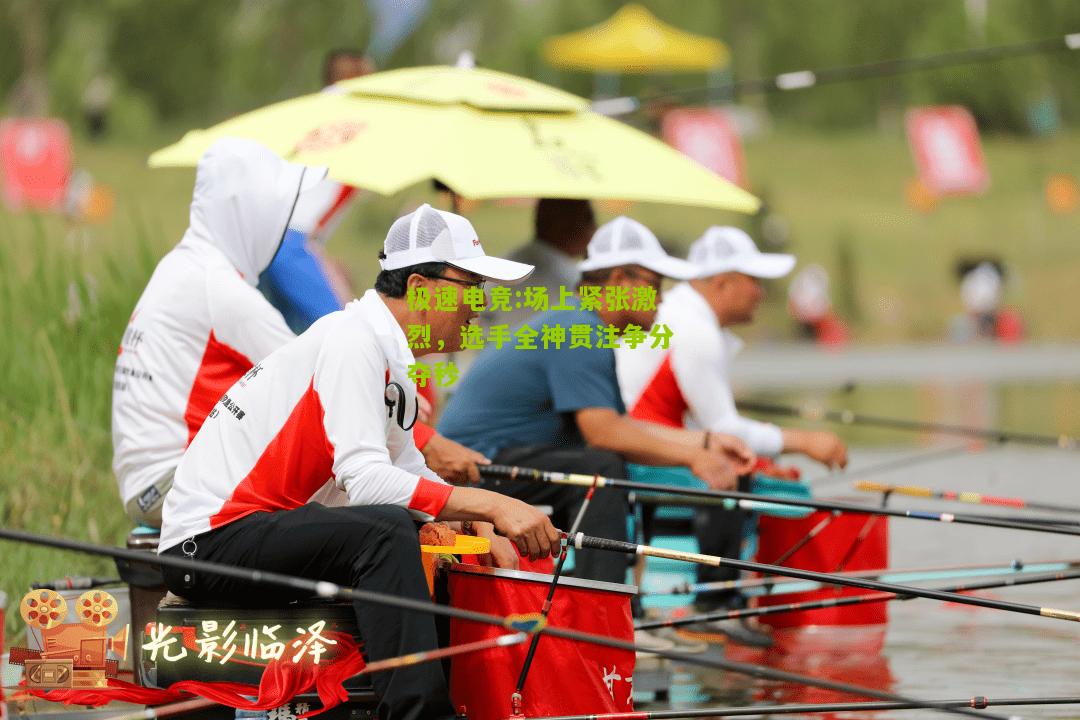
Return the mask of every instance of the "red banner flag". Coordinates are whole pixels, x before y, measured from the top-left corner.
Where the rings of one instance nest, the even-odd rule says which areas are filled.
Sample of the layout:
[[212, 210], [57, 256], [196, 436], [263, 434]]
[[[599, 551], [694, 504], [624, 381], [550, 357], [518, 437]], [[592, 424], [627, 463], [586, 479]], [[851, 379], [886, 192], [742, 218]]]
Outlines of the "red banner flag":
[[663, 117], [661, 131], [666, 142], [704, 166], [740, 187], [747, 187], [744, 160], [740, 138], [724, 113], [719, 110], [707, 108], [683, 108], [668, 112]]
[[907, 133], [922, 185], [935, 195], [951, 195], [980, 194], [988, 188], [990, 177], [982, 152], [978, 130], [974, 118], [966, 108], [959, 106], [939, 106], [910, 109], [906, 117]]
[[66, 124], [62, 120], [41, 118], [19, 118], [0, 121], [0, 188], [5, 204], [12, 209], [54, 210], [59, 208], [65, 195], [72, 164], [72, 152], [70, 135]]

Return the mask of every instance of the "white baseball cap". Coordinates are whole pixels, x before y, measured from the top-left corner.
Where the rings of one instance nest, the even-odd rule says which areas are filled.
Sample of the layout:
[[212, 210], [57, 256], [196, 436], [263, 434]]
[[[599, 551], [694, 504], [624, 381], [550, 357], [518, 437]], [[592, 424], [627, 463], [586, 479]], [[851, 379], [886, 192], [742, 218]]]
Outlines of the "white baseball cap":
[[594, 234], [587, 247], [587, 258], [579, 264], [579, 271], [584, 272], [630, 265], [638, 265], [666, 277], [681, 280], [691, 279], [697, 275], [692, 265], [686, 261], [672, 257], [664, 251], [654, 233], [642, 224], [626, 216], [619, 216], [599, 227]]
[[796, 261], [794, 255], [786, 254], [762, 253], [748, 234], [740, 229], [728, 226], [712, 226], [697, 240], [689, 248], [688, 262], [699, 269], [699, 277], [706, 277], [728, 272], [737, 272], [760, 278], [775, 279], [786, 275], [794, 268]]
[[535, 268], [531, 265], [485, 255], [476, 231], [465, 217], [435, 209], [425, 203], [413, 212], [399, 218], [391, 225], [385, 241], [380, 263], [382, 270], [393, 270], [431, 262], [441, 262], [469, 272], [507, 284], [517, 283], [531, 275]]

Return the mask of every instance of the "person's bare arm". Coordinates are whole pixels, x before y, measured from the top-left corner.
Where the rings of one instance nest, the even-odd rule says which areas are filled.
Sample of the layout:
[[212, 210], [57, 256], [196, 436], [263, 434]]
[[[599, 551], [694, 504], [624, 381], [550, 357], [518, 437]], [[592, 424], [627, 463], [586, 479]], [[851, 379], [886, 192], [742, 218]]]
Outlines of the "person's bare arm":
[[[736, 486], [739, 469], [745, 462], [740, 458], [737, 467], [723, 450], [704, 449], [704, 433], [670, 428], [663, 434], [644, 429], [641, 424], [609, 408], [584, 408], [575, 413], [576, 422], [586, 442], [591, 446], [617, 452], [633, 462], [665, 466], [685, 466], [712, 487], [719, 489], [731, 489]], [[671, 441], [677, 432], [678, 442]]]
[[753, 467], [757, 457], [752, 449], [741, 439], [733, 435], [711, 431], [680, 429], [623, 416], [628, 421], [636, 424], [639, 428], [660, 438], [666, 442], [684, 445], [690, 448], [706, 447], [711, 450], [721, 451], [732, 461], [739, 473], [749, 472]]
[[844, 468], [847, 464], [847, 448], [836, 434], [826, 431], [814, 431], [790, 429], [782, 429], [783, 437], [784, 451], [801, 453], [814, 460], [831, 468], [836, 467]]
[[448, 482], [456, 485], [477, 484], [480, 480], [478, 465], [487, 465], [491, 462], [485, 456], [439, 434], [435, 433], [424, 446], [421, 451], [427, 466]]

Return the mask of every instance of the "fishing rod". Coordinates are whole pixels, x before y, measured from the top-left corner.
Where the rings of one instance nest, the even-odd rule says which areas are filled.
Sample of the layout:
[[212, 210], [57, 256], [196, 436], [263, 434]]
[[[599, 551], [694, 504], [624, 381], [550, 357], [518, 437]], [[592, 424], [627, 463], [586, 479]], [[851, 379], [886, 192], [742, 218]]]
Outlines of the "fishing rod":
[[[845, 577], [859, 577], [899, 583], [920, 582], [1000, 575], [1012, 573], [1056, 572], [1080, 567], [1080, 560], [1035, 562], [1027, 564], [1018, 559], [1008, 565], [994, 564], [935, 566], [903, 570], [891, 569], [872, 569], [835, 573]], [[664, 591], [638, 593], [643, 597], [674, 595], [701, 594], [739, 590], [748, 596], [775, 595], [820, 589], [830, 584], [798, 580], [778, 580], [773, 576], [697, 583], [682, 583]]]
[[[1080, 528], [1001, 520], [962, 514], [869, 507], [864, 505], [834, 501], [828, 502], [808, 499], [786, 498], [770, 498], [769, 505], [807, 507], [819, 510], [848, 512], [873, 516], [899, 517], [938, 522], [964, 524], [1058, 534], [1080, 536]], [[594, 480], [592, 476], [502, 465], [478, 465], [479, 473], [496, 481], [503, 478], [543, 483], [579, 486], [590, 486]], [[760, 502], [760, 496], [745, 492], [654, 485], [647, 483], [599, 476], [597, 486], [662, 494], [709, 498], [727, 498]]]
[[835, 511], [825, 517], [808, 531], [806, 535], [801, 538], [788, 549], [779, 555], [771, 564], [776, 565], [782, 565], [796, 553], [814, 539], [830, 525], [836, 518], [840, 516], [839, 512]]
[[[563, 536], [559, 558], [553, 572], [547, 595], [542, 605], [540, 614], [545, 622], [550, 612], [554, 595], [568, 555], [569, 543], [567, 538], [575, 535], [578, 531], [596, 490], [595, 478], [592, 486], [588, 489], [568, 534]], [[533, 634], [514, 691], [511, 696], [512, 716], [522, 715], [523, 705], [523, 691], [534, 656], [539, 643], [540, 634]]]
[[[409, 599], [374, 591], [345, 587], [326, 581], [319, 581], [268, 571], [233, 566], [220, 563], [157, 554], [37, 534], [0, 527], [0, 539], [26, 543], [86, 554], [210, 573], [242, 580], [255, 584], [271, 584], [309, 593], [321, 598], [353, 602], [360, 601], [489, 625], [527, 634], [544, 633], [554, 637], [637, 653], [638, 648], [634, 643], [611, 637], [548, 625], [538, 614], [502, 616], [440, 605], [427, 601]], [[758, 679], [800, 684], [858, 696], [919, 705], [920, 700], [855, 685], [809, 676], [759, 665], [671, 650], [656, 649], [650, 651], [653, 655], [693, 665], [737, 673]], [[998, 720], [1007, 718], [961, 709], [940, 708], [944, 711]]]
[[[677, 627], [705, 622], [765, 616], [787, 612], [800, 611], [912, 599], [917, 596], [882, 592], [863, 595], [843, 596], [713, 612], [676, 618], [644, 622], [635, 625], [635, 631], [665, 627]], [[939, 592], [963, 592], [1077, 579], [1080, 575], [1080, 569], [1040, 574], [1020, 575], [976, 582], [960, 583], [933, 589]]]
[[869, 481], [856, 481], [853, 486], [857, 490], [870, 493], [879, 493], [887, 495], [901, 495], [966, 503], [1025, 509], [1080, 513], [1080, 506], [1032, 501], [1020, 498], [989, 495], [968, 491], [936, 490], [926, 487], [903, 485], [892, 485]]
[[1028, 516], [1021, 514], [1014, 515], [993, 513], [965, 513], [967, 517], [974, 518], [989, 519], [1040, 525], [1046, 526], [1069, 527], [1080, 527], [1080, 519], [1048, 516]]
[[618, 540], [589, 536], [579, 533], [573, 539], [574, 547], [580, 549], [595, 549], [669, 559], [716, 567], [728, 567], [750, 571], [818, 581], [830, 584], [874, 590], [901, 595], [908, 595], [1023, 614], [1034, 615], [1080, 623], [1080, 612], [1071, 611], [969, 596], [949, 592], [889, 583], [862, 578], [855, 578], [820, 572], [779, 566], [657, 547]]
[[[832, 471], [808, 479], [809, 484], [815, 487], [815, 494], [828, 497], [838, 490], [847, 490], [849, 486], [848, 481], [840, 481], [841, 477], [862, 476], [874, 476], [896, 470], [907, 470], [916, 465], [925, 464], [964, 454], [973, 455], [1002, 447], [998, 444], [991, 445], [983, 444], [973, 447], [970, 442], [957, 446], [926, 449], [911, 453], [907, 453], [902, 456], [856, 468], [845, 468]], [[824, 482], [831, 482], [827, 485], [819, 485]]]
[[848, 410], [833, 410], [811, 405], [793, 406], [743, 400], [735, 403], [740, 410], [765, 414], [792, 417], [814, 421], [826, 421], [848, 425], [867, 425], [890, 429], [964, 436], [1003, 443], [1008, 442], [1072, 450], [1077, 448], [1078, 442], [1076, 438], [1066, 435], [1053, 435], [984, 428], [951, 424], [861, 414]]
[[103, 577], [68, 576], [47, 582], [31, 583], [30, 589], [69, 590], [83, 590], [122, 583], [121, 578]]
[[685, 100], [687, 96], [707, 96], [719, 93], [764, 94], [805, 89], [821, 85], [858, 80], [886, 77], [949, 67], [983, 63], [1034, 54], [1080, 49], [1080, 32], [1036, 40], [1004, 45], [968, 49], [912, 58], [895, 59], [829, 68], [796, 70], [762, 78], [728, 82], [708, 87], [703, 87], [634, 96], [626, 96], [594, 101], [591, 108], [595, 111], [610, 116], [624, 115], [638, 111], [644, 103], [660, 100]]
[[865, 520], [859, 532], [842, 557], [833, 569], [833, 573], [843, 571], [862, 546], [869, 536], [876, 523], [881, 519], [881, 515], [869, 515]]
[[684, 497], [669, 494], [664, 486], [652, 486], [654, 490], [640, 493], [636, 491], [627, 494], [628, 503], [632, 505], [637, 503], [648, 505], [698, 507], [721, 507], [727, 510], [737, 509], [761, 513], [778, 513], [791, 512], [791, 508], [785, 504], [763, 500], [738, 500], [730, 498]]
[[[788, 714], [840, 713], [866, 711], [918, 709], [923, 707], [904, 703], [886, 702], [862, 702], [735, 706], [670, 710], [635, 711], [578, 715], [524, 717], [516, 720], [679, 720], [693, 718], [752, 716], [759, 717]], [[1080, 704], [1080, 696], [999, 698], [993, 699], [983, 696], [975, 696], [967, 699], [945, 700], [933, 700], [926, 706], [939, 709], [952, 708], [984, 709], [991, 707]]]

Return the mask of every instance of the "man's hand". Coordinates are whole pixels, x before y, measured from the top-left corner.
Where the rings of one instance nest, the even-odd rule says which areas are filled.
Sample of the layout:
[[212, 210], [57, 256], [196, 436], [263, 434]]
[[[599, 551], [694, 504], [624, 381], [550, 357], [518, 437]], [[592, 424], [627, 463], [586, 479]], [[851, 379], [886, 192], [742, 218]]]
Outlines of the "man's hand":
[[490, 543], [490, 554], [479, 556], [480, 563], [498, 568], [514, 570], [519, 569], [519, 554], [515, 549], [513, 543], [505, 537], [497, 534], [493, 525], [485, 522], [474, 522], [473, 526], [477, 537], [487, 538]]
[[689, 468], [694, 475], [704, 481], [712, 490], [734, 490], [737, 486], [739, 472], [725, 454], [711, 450], [701, 449], [694, 454]]
[[724, 433], [717, 433], [709, 432], [708, 437], [708, 449], [718, 451], [724, 454], [732, 464], [736, 472], [741, 475], [750, 472], [755, 466], [757, 459], [756, 455], [750, 447], [742, 440], [736, 436]]
[[436, 433], [429, 440], [422, 451], [428, 467], [449, 483], [460, 485], [480, 483], [480, 478], [477, 465], [490, 465], [490, 460], [481, 454], [443, 436]]
[[831, 468], [836, 467], [845, 468], [848, 462], [846, 446], [835, 433], [822, 431], [785, 430], [785, 450], [789, 450], [802, 453], [810, 458]]
[[533, 560], [557, 554], [560, 550], [561, 538], [559, 531], [554, 528], [547, 516], [528, 504], [514, 498], [498, 495], [499, 501], [492, 519], [497, 531], [511, 540], [523, 556], [527, 555]]
[[418, 393], [416, 396], [417, 404], [417, 418], [421, 423], [430, 424], [434, 410], [430, 402], [423, 396]]

